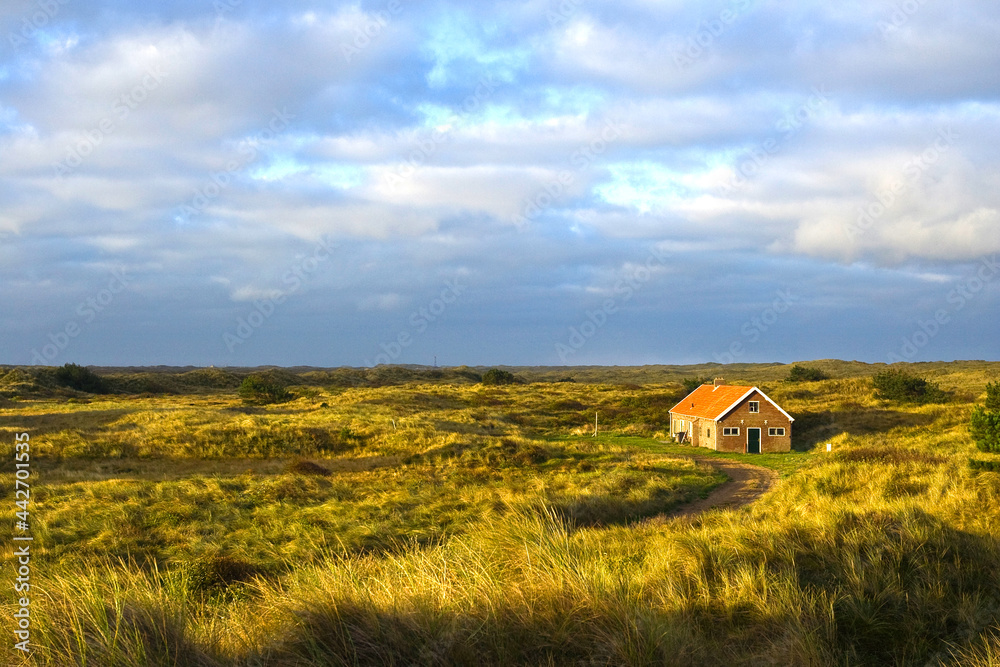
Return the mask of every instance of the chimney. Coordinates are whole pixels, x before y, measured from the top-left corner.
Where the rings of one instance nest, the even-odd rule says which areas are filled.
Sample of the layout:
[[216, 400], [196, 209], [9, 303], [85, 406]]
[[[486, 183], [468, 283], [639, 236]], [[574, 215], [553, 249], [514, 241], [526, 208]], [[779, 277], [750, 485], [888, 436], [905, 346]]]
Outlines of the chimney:
[[716, 377], [713, 383], [715, 387], [724, 386], [725, 382], [724, 378], [720, 377]]

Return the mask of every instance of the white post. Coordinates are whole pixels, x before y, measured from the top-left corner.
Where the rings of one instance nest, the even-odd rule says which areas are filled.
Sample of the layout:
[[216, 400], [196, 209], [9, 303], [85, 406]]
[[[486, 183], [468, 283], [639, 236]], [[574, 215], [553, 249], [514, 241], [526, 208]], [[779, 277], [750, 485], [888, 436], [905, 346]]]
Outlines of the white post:
[[599, 413], [595, 411], [595, 428], [593, 437], [597, 437], [598, 433], [598, 415]]

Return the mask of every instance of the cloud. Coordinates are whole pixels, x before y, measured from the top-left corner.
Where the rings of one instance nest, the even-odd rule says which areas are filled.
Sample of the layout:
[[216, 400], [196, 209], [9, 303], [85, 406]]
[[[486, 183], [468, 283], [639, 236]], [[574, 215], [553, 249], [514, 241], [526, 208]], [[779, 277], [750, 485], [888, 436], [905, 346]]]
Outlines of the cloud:
[[388, 311], [394, 311], [398, 309], [403, 302], [401, 295], [394, 293], [386, 293], [367, 296], [361, 299], [358, 303], [358, 308], [363, 311], [367, 310]]
[[[2, 323], [23, 333], [14, 347], [28, 349], [73, 312], [78, 299], [105, 283], [108, 267], [125, 266], [136, 280], [101, 325], [125, 339], [141, 335], [128, 319], [199, 332], [177, 340], [177, 359], [218, 361], [214, 340], [244, 306], [280, 287], [282, 276], [326, 236], [345, 248], [267, 325], [277, 332], [342, 320], [343, 362], [364, 358], [370, 330], [391, 329], [402, 306], [425, 302], [449, 276], [464, 275], [473, 286], [437, 330], [455, 349], [474, 356], [483, 326], [498, 327], [497, 349], [519, 359], [545, 359], [552, 341], [614, 283], [613, 278], [655, 246], [670, 249], [673, 263], [610, 329], [609, 340], [642, 340], [636, 359], [669, 358], [652, 335], [634, 333], [638, 326], [696, 338], [677, 347], [683, 358], [706, 357], [732, 333], [703, 333], [745, 317], [743, 304], [761, 302], [788, 282], [811, 288], [816, 309], [800, 326], [835, 322], [869, 290], [893, 317], [906, 318], [901, 301], [920, 302], [985, 254], [1000, 251], [1000, 112], [995, 73], [1000, 70], [1000, 9], [990, 0], [904, 5], [804, 2], [789, 6], [748, 0], [587, 2], [503, 1], [460, 5], [452, 2], [362, 2], [327, 8], [302, 0], [276, 5], [252, 0], [224, 5], [184, 0], [133, 3], [65, 3], [41, 26], [31, 26], [30, 2], [0, 10], [0, 296], [19, 313]], [[595, 341], [582, 359], [619, 359], [613, 344]], [[95, 340], [79, 349], [109, 360], [116, 353]], [[164, 334], [144, 350], [169, 357], [171, 339]], [[871, 326], [864, 344], [873, 350], [885, 328]], [[247, 360], [268, 354], [247, 342]], [[28, 30], [23, 43], [4, 38]]]

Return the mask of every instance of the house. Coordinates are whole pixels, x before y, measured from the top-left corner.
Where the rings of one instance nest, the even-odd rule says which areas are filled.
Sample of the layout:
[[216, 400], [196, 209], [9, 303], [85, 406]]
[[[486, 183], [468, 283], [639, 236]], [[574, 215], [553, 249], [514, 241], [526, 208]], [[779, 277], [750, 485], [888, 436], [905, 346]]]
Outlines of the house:
[[722, 378], [716, 378], [713, 384], [702, 385], [670, 410], [670, 432], [675, 441], [725, 452], [751, 453], [788, 452], [791, 448], [791, 430], [794, 419], [757, 387], [726, 385]]

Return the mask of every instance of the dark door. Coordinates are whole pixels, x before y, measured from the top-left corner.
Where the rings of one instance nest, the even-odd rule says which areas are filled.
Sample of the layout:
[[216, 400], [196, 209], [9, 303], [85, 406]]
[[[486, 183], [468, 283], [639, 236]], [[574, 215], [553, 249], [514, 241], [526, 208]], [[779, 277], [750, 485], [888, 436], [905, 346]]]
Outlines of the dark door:
[[761, 428], [747, 428], [748, 439], [747, 446], [747, 454], [761, 454]]

